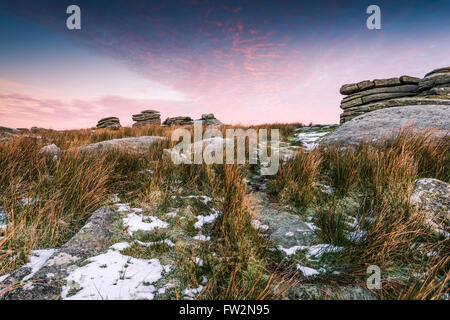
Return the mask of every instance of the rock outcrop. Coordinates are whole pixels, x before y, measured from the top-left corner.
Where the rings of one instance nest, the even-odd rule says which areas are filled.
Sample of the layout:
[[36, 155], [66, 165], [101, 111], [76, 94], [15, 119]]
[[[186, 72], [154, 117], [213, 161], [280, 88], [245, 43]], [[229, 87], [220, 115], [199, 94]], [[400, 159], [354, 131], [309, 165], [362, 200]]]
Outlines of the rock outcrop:
[[56, 161], [60, 155], [61, 153], [61, 151], [59, 147], [54, 144], [50, 144], [50, 145], [45, 146], [40, 149], [39, 153], [52, 158], [52, 159]]
[[185, 116], [180, 116], [176, 117], [168, 118], [162, 123], [165, 125], [170, 125], [168, 126], [175, 125], [183, 126], [186, 125], [191, 125], [193, 124], [193, 120], [191, 117]]
[[433, 178], [422, 178], [416, 180], [414, 188], [410, 199], [411, 203], [419, 206], [426, 213], [429, 224], [438, 232], [446, 234], [447, 238], [450, 234], [450, 184], [444, 182]]
[[115, 150], [119, 150], [124, 151], [128, 153], [138, 152], [143, 153], [150, 147], [154, 144], [163, 141], [167, 139], [166, 137], [154, 136], [143, 136], [139, 137], [133, 137], [117, 139], [108, 140], [95, 143], [84, 146], [77, 147], [76, 150], [82, 152], [97, 153], [101, 153], [110, 151]]
[[108, 208], [100, 208], [94, 212], [87, 222], [86, 225], [65, 244], [60, 248], [54, 251], [43, 264], [41, 268], [34, 272], [30, 267], [25, 266], [15, 271], [4, 280], [0, 285], [0, 293], [3, 286], [14, 285], [22, 282], [24, 286], [12, 291], [7, 292], [2, 298], [8, 300], [36, 300], [61, 299], [61, 288], [72, 267], [75, 268], [80, 261], [100, 253], [111, 243], [111, 229], [114, 222], [117, 221], [118, 213]]
[[144, 110], [139, 114], [133, 115], [132, 118], [135, 122], [132, 127], [138, 127], [150, 125], [160, 125], [161, 123], [160, 112], [155, 110]]
[[390, 136], [400, 129], [402, 126], [413, 125], [412, 129], [416, 131], [423, 131], [429, 128], [436, 128], [435, 135], [448, 135], [450, 132], [450, 106], [440, 105], [425, 105], [421, 106], [413, 105], [401, 107], [394, 107], [387, 109], [377, 110], [358, 116], [351, 120], [342, 124], [340, 127], [322, 139], [320, 143], [327, 144], [332, 144], [336, 143], [343, 146], [356, 146], [364, 139], [376, 142]]
[[115, 117], [109, 117], [98, 120], [97, 128], [104, 128], [113, 130], [117, 130], [121, 127], [120, 123], [119, 118]]
[[340, 123], [344, 123], [362, 114], [376, 110], [393, 107], [416, 105], [450, 105], [450, 67], [435, 70], [427, 74], [423, 79], [407, 76], [402, 76], [398, 78], [367, 80], [356, 83], [343, 85], [340, 90], [340, 93], [347, 96], [342, 99], [340, 107], [345, 111], [341, 115]]
[[223, 125], [223, 123], [219, 120], [215, 118], [214, 114], [210, 113], [211, 114], [202, 114], [200, 119], [196, 120], [199, 121], [201, 121], [203, 125]]
[[446, 95], [450, 100], [450, 67], [446, 67], [431, 71], [430, 73], [426, 74], [424, 78], [420, 80], [419, 84], [418, 89], [421, 94], [430, 95]]

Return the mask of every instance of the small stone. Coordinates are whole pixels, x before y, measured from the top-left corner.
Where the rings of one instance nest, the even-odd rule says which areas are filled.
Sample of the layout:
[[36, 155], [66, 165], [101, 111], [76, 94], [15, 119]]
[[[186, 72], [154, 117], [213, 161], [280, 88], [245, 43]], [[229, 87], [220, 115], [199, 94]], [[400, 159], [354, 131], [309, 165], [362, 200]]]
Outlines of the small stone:
[[56, 144], [53, 144], [42, 147], [38, 153], [53, 157], [53, 160], [58, 160], [56, 159], [60, 156], [61, 152], [60, 148], [55, 145]]

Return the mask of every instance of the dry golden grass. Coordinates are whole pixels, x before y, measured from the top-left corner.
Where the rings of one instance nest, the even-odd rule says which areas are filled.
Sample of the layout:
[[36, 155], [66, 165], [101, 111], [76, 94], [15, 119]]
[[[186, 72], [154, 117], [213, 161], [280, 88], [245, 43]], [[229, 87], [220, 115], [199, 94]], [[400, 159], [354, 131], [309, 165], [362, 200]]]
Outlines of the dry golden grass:
[[[212, 247], [204, 248], [217, 254], [207, 285], [197, 298], [202, 299], [278, 299], [296, 281], [284, 275], [284, 270], [268, 257], [268, 244], [251, 225], [252, 215], [243, 179], [250, 169], [248, 165], [176, 165], [162, 155], [163, 149], [176, 144], [169, 141], [152, 146], [144, 156], [116, 151], [93, 158], [68, 149], [105, 140], [132, 136], [155, 135], [170, 137], [175, 127], [150, 126], [141, 128], [122, 128], [116, 131], [102, 130], [40, 131], [41, 139], [23, 136], [0, 145], [0, 206], [6, 210], [8, 226], [0, 240], [0, 275], [7, 273], [25, 263], [30, 250], [59, 246], [80, 228], [93, 210], [103, 205], [109, 194], [118, 193], [126, 200], [136, 200], [162, 211], [171, 205], [172, 191], [180, 186], [191, 193], [209, 195], [216, 200], [222, 213], [215, 222], [212, 237]], [[270, 193], [301, 210], [314, 204], [320, 209], [316, 217], [320, 224], [322, 235], [329, 243], [347, 246], [340, 258], [349, 265], [349, 278], [360, 281], [368, 264], [376, 264], [391, 271], [400, 265], [411, 266], [428, 275], [417, 279], [413, 277], [406, 282], [386, 281], [380, 297], [408, 299], [433, 299], [440, 298], [448, 280], [448, 254], [444, 249], [448, 246], [426, 226], [424, 213], [410, 206], [409, 199], [415, 180], [420, 177], [433, 177], [450, 182], [450, 139], [434, 137], [431, 130], [418, 135], [405, 128], [385, 145], [372, 146], [365, 141], [355, 150], [342, 151], [333, 147], [317, 149], [311, 152], [300, 151], [295, 158], [281, 166], [278, 174], [271, 179], [268, 185]], [[360, 225], [367, 233], [364, 242], [354, 244], [342, 243], [346, 214], [336, 204], [339, 199], [356, 194], [360, 204], [359, 217]], [[40, 147], [53, 142], [66, 152], [55, 162], [38, 152]], [[251, 127], [280, 129], [282, 137], [288, 138], [301, 124], [274, 124]], [[186, 281], [193, 286], [199, 285], [194, 266], [183, 264], [180, 268]], [[318, 196], [317, 182], [330, 184], [336, 192], [333, 196]], [[426, 248], [438, 252], [431, 258], [411, 249], [413, 243], [422, 243]], [[154, 171], [149, 180], [148, 168]], [[227, 127], [222, 127], [220, 131], [224, 134]]]

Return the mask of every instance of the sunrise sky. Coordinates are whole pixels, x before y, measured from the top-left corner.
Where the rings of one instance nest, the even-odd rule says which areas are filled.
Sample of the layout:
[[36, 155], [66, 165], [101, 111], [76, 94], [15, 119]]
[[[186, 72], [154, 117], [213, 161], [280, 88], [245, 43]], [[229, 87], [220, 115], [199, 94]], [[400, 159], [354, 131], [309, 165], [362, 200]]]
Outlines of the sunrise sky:
[[[187, 115], [197, 120], [202, 113], [212, 112], [223, 122], [233, 124], [251, 124], [269, 122], [337, 123], [339, 119], [340, 86], [345, 83], [404, 75], [421, 77], [432, 69], [450, 65], [450, 1], [375, 1], [371, 0], [313, 1], [140, 1], [126, 0], [90, 1], [0, 0], [0, 126], [17, 127], [36, 126], [57, 129], [93, 127], [101, 117], [118, 116], [122, 125], [132, 125], [131, 115], [145, 109], [160, 110], [162, 120], [170, 116]], [[66, 8], [73, 3], [79, 5], [82, 13], [82, 29], [73, 31], [66, 29]], [[381, 6], [382, 30], [366, 29], [366, 9], [371, 3]]]

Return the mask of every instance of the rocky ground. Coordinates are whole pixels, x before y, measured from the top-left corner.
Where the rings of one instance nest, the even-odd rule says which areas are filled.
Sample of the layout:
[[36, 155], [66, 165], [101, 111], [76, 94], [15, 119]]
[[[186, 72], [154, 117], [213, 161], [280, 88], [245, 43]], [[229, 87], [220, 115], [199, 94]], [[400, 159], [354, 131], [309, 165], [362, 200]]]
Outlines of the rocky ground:
[[[114, 193], [107, 204], [94, 212], [84, 226], [67, 242], [59, 248], [33, 250], [26, 264], [15, 271], [0, 276], [0, 286], [17, 288], [3, 294], [4, 299], [190, 299], [201, 297], [201, 292], [208, 284], [215, 255], [211, 231], [215, 221], [221, 214], [219, 200], [203, 194], [191, 194], [181, 187], [171, 193], [172, 205], [161, 211], [132, 200], [124, 202]], [[344, 247], [328, 243], [321, 237], [314, 206], [308, 208], [300, 214], [296, 208], [281, 202], [267, 190], [268, 179], [255, 171], [245, 179], [254, 217], [252, 221], [253, 228], [268, 241], [276, 261], [282, 264], [285, 271], [298, 279], [281, 294], [283, 299], [377, 299], [376, 295], [360, 283], [349, 284], [330, 281], [329, 277], [338, 278], [343, 269], [333, 263], [334, 257], [342, 251]], [[411, 201], [431, 206], [435, 213], [430, 218], [436, 229], [447, 237], [449, 233], [441, 226], [449, 221], [439, 213], [448, 210], [449, 185], [436, 179], [418, 181]], [[320, 142], [338, 134], [342, 127], [332, 126], [299, 127], [279, 146], [283, 161], [289, 161], [300, 148], [311, 151], [318, 147]], [[106, 141], [81, 148], [88, 151], [94, 151], [113, 146], [124, 146], [134, 151], [144, 143], [152, 144], [158, 139], [154, 137], [142, 137]], [[349, 242], [357, 242], [364, 238], [366, 231], [361, 229], [354, 216], [349, 214], [346, 219], [346, 236]], [[316, 189], [326, 197], [334, 193], [333, 187], [317, 182]], [[356, 209], [357, 205], [350, 198], [341, 200], [348, 213]], [[57, 157], [61, 152], [50, 146], [41, 151]], [[0, 213], [0, 227], [6, 228], [4, 209]], [[195, 281], [185, 281], [185, 273], [193, 273]], [[436, 215], [441, 219], [436, 223]]]

